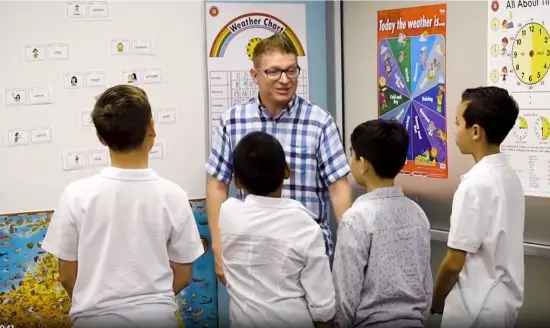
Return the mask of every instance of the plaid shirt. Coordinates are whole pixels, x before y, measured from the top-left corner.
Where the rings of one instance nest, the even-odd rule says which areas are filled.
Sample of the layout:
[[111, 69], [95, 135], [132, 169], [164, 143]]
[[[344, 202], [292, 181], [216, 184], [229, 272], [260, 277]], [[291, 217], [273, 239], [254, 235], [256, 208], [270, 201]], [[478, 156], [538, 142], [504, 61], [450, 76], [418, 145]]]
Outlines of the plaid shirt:
[[250, 132], [261, 131], [268, 133], [276, 137], [283, 146], [291, 172], [291, 177], [284, 182], [283, 191], [283, 197], [294, 199], [300, 202], [317, 216], [317, 220], [323, 232], [328, 256], [332, 255], [333, 245], [328, 217], [328, 204], [330, 200], [328, 186], [341, 178], [346, 176], [350, 171], [338, 129], [332, 116], [319, 107], [296, 95], [286, 108], [277, 117], [272, 118], [260, 104], [258, 96], [243, 104], [233, 107], [222, 114], [218, 125], [213, 132], [212, 147], [206, 166], [207, 173], [226, 184], [231, 182], [233, 170], [233, 152], [240, 139]]

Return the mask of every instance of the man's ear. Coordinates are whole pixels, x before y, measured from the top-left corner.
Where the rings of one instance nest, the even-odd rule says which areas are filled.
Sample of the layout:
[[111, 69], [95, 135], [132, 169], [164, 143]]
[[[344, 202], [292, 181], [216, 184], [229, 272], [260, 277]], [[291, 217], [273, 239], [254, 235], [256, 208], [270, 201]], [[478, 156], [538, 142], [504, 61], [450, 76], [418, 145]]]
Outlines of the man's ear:
[[233, 173], [233, 178], [235, 185], [237, 189], [241, 189], [243, 188], [241, 183], [238, 177], [234, 174]]
[[258, 85], [258, 73], [256, 69], [255, 68], [251, 68], [249, 72], [250, 72], [250, 76], [252, 80], [253, 80], [256, 85]]
[[288, 163], [286, 163], [286, 165], [284, 175], [284, 179], [289, 179], [290, 177], [291, 172]]

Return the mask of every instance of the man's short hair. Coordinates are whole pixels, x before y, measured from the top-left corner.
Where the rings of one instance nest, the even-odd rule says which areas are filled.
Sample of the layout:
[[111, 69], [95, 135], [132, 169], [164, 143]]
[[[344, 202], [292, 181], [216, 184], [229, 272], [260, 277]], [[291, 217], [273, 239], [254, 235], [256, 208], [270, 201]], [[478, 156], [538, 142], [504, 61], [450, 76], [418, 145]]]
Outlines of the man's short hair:
[[409, 145], [409, 136], [404, 126], [397, 121], [391, 120], [374, 119], [363, 123], [357, 126], [351, 134], [351, 143], [356, 159], [363, 158], [370, 162], [377, 176], [384, 179], [392, 179], [396, 177], [405, 164], [407, 157]]
[[296, 56], [298, 55], [298, 53], [292, 42], [284, 34], [280, 33], [275, 33], [275, 34], [267, 38], [261, 40], [254, 48], [253, 55], [252, 59], [255, 67], [259, 67], [261, 59], [264, 55], [276, 52], [284, 54], [292, 54]]
[[283, 183], [285, 176], [287, 166], [285, 154], [282, 146], [276, 138], [264, 132], [251, 132], [243, 137], [236, 146], [233, 159], [233, 168], [236, 179], [238, 179], [241, 185], [248, 193], [260, 196], [265, 196], [276, 191]]
[[466, 124], [466, 128], [469, 128], [475, 124], [479, 125], [485, 132], [487, 144], [500, 145], [514, 126], [519, 114], [519, 109], [518, 105], [511, 95], [505, 89], [493, 86], [485, 87], [470, 88], [465, 90], [462, 95], [462, 102], [466, 103], [463, 115]]
[[146, 136], [147, 131], [147, 127], [152, 117], [151, 107], [145, 91], [140, 88], [129, 85], [117, 85], [108, 89], [99, 96], [92, 112], [92, 119], [98, 135], [106, 144], [111, 149], [118, 152], [127, 152], [135, 150], [142, 146]]

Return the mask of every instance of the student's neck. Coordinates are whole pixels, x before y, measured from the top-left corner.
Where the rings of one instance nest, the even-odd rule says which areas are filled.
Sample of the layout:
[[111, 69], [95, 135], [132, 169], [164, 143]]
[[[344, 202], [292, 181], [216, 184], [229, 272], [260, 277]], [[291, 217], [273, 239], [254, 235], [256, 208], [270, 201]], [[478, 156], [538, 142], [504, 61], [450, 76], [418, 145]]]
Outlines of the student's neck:
[[367, 192], [371, 192], [377, 189], [382, 188], [392, 187], [396, 185], [393, 179], [373, 179], [371, 180], [373, 181], [369, 180], [366, 182], [366, 188]]
[[111, 162], [111, 166], [118, 168], [125, 169], [145, 169], [149, 168], [148, 163], [148, 152], [144, 153], [143, 151], [137, 151], [125, 153], [121, 153], [112, 151], [110, 151]]
[[500, 146], [498, 145], [490, 145], [473, 152], [472, 155], [474, 159], [475, 163], [477, 163], [483, 159], [484, 157], [500, 153]]

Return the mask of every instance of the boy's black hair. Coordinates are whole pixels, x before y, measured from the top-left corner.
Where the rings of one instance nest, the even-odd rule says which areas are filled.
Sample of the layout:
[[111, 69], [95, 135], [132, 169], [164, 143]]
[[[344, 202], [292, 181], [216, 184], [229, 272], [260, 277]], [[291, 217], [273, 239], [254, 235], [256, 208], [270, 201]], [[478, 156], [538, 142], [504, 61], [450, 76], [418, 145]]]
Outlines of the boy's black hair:
[[466, 102], [466, 107], [463, 113], [463, 117], [466, 124], [466, 128], [469, 128], [475, 124], [479, 125], [485, 132], [487, 143], [495, 145], [500, 145], [513, 127], [517, 119], [519, 112], [519, 108], [515, 100], [510, 95], [507, 90], [497, 87], [492, 86], [488, 87], [469, 88], [465, 90], [462, 95], [462, 102]]
[[236, 146], [233, 157], [233, 168], [235, 176], [239, 181], [242, 186], [248, 193], [260, 196], [265, 196], [277, 190], [283, 183], [285, 176], [287, 166], [285, 154], [282, 146], [276, 138], [264, 132], [251, 132], [243, 137]]
[[395, 178], [403, 167], [406, 161], [409, 145], [409, 137], [407, 131], [403, 125], [396, 121], [390, 120], [374, 119], [363, 123], [357, 126], [351, 134], [351, 143], [356, 159], [362, 157], [371, 163], [376, 174], [380, 178], [387, 179], [391, 179]]
[[98, 134], [110, 149], [120, 152], [128, 152], [138, 149], [143, 143], [145, 139], [147, 131], [147, 127], [152, 117], [151, 107], [145, 91], [140, 88], [129, 85], [117, 85], [108, 89], [99, 96], [97, 100], [91, 115], [93, 122]]

